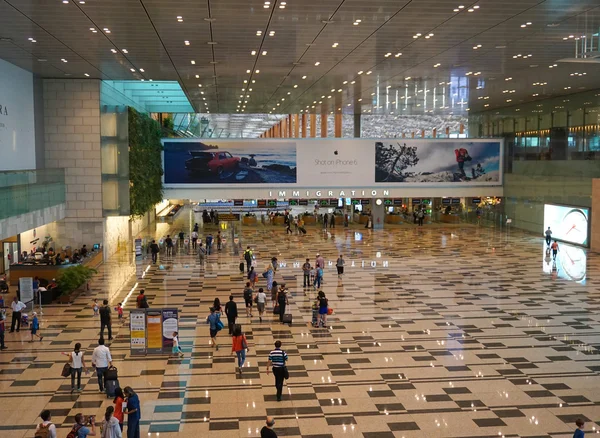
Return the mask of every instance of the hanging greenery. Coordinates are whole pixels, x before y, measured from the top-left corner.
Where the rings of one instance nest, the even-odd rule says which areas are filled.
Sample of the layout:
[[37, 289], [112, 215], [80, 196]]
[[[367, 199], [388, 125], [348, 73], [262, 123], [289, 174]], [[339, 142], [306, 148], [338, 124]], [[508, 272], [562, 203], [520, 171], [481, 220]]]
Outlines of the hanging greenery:
[[163, 199], [162, 174], [163, 176], [162, 161], [161, 128], [158, 122], [130, 107], [128, 112], [129, 120], [129, 159], [130, 181], [130, 213], [132, 217], [141, 217]]

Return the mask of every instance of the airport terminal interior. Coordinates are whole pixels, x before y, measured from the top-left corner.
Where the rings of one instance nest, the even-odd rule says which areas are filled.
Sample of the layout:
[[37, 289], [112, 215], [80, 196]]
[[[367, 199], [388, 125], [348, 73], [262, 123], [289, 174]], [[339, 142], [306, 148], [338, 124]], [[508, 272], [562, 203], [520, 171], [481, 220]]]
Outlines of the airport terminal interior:
[[378, 0], [205, 0], [0, 0], [0, 438], [168, 437], [577, 438], [600, 433], [600, 4], [595, 0], [516, 1]]

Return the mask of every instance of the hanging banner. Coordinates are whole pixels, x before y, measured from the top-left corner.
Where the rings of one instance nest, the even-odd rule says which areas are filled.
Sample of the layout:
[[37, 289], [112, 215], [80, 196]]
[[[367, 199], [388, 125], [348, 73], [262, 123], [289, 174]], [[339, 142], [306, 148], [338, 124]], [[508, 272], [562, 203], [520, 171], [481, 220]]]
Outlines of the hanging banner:
[[170, 353], [173, 346], [173, 333], [178, 331], [178, 309], [162, 309], [162, 345], [163, 353]]
[[146, 314], [147, 322], [146, 326], [147, 334], [147, 353], [162, 353], [162, 310], [146, 310]]
[[146, 355], [146, 314], [144, 309], [136, 309], [131, 311], [130, 312], [130, 349], [131, 355]]

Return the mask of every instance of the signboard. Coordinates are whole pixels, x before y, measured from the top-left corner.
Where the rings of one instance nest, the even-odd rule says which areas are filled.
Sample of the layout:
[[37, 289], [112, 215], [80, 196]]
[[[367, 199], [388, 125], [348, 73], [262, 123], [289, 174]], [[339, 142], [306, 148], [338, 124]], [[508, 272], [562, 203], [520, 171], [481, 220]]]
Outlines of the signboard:
[[142, 257], [142, 239], [138, 238], [136, 238], [134, 242], [135, 249], [135, 253], [136, 257]]
[[240, 214], [222, 213], [220, 213], [218, 217], [219, 219], [219, 221], [231, 221], [229, 222], [239, 221], [240, 219]]
[[162, 310], [146, 310], [146, 314], [147, 322], [146, 326], [147, 336], [147, 353], [162, 353]]
[[384, 205], [388, 206], [392, 206], [393, 204], [393, 200], [389, 199], [385, 199], [384, 201]]
[[560, 205], [544, 204], [544, 226], [543, 231], [550, 227], [552, 234], [552, 239], [560, 240], [578, 245], [589, 246], [589, 220], [590, 212], [589, 208]]
[[21, 277], [19, 280], [20, 302], [21, 301], [27, 305], [30, 301], [32, 304], [32, 309], [33, 307], [34, 294], [33, 289], [33, 278], [29, 277]]
[[420, 205], [421, 203], [421, 199], [417, 199], [413, 198], [412, 200], [412, 204], [415, 205]]
[[268, 206], [271, 207], [277, 207], [278, 205], [277, 200], [268, 200]]
[[162, 309], [162, 343], [163, 353], [170, 353], [173, 345], [173, 332], [178, 332], [178, 309]]
[[329, 200], [325, 199], [324, 200], [320, 200], [319, 203], [320, 206], [329, 206]]
[[431, 204], [431, 200], [429, 199], [422, 199], [421, 202], [423, 205], [429, 205]]
[[144, 309], [136, 309], [130, 311], [130, 347], [131, 355], [146, 355], [146, 313]]
[[452, 200], [451, 198], [443, 198], [442, 200], [442, 204], [444, 205], [448, 205], [451, 204]]
[[393, 200], [394, 202], [394, 206], [402, 206], [403, 204], [403, 200], [401, 199], [395, 199]]
[[337, 207], [339, 204], [339, 200], [337, 199], [330, 199], [330, 206]]
[[308, 200], [306, 199], [300, 199], [299, 201], [299, 205], [302, 206], [308, 206]]
[[368, 199], [362, 199], [361, 201], [361, 205], [370, 205], [370, 200]]
[[460, 198], [453, 198], [452, 200], [452, 204], [460, 204], [461, 202]]
[[471, 202], [473, 203], [471, 204], [480, 204], [481, 202], [481, 198], [472, 198]]
[[361, 203], [362, 202], [358, 199], [352, 199], [351, 204], [354, 205], [360, 205]]
[[295, 206], [299, 205], [299, 201], [295, 199], [290, 199], [289, 201], [289, 205], [291, 206]]
[[260, 209], [261, 207], [263, 208], [267, 206], [267, 200], [261, 199], [262, 200], [257, 200], [257, 205]]
[[240, 200], [236, 199], [235, 201], [234, 199], [234, 206], [243, 206], [244, 204], [244, 200]]

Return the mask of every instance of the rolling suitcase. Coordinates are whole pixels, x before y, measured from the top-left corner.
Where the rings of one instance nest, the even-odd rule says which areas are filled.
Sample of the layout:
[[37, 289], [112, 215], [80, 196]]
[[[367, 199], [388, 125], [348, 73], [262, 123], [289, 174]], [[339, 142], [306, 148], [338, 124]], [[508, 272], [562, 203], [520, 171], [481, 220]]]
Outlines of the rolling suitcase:
[[116, 388], [120, 387], [120, 385], [118, 379], [114, 379], [116, 380], [106, 380], [105, 383], [105, 390], [107, 398], [114, 398], [115, 394]]
[[104, 380], [107, 381], [114, 380], [118, 380], [118, 372], [117, 368], [113, 366], [113, 367], [108, 368], [104, 373]]
[[240, 272], [243, 273], [244, 273], [244, 270], [245, 266], [244, 262], [240, 262], [239, 267]]
[[306, 234], [306, 229], [303, 227], [299, 227], [299, 228], [302, 233], [302, 234]]
[[292, 325], [292, 314], [284, 314], [282, 323]]

